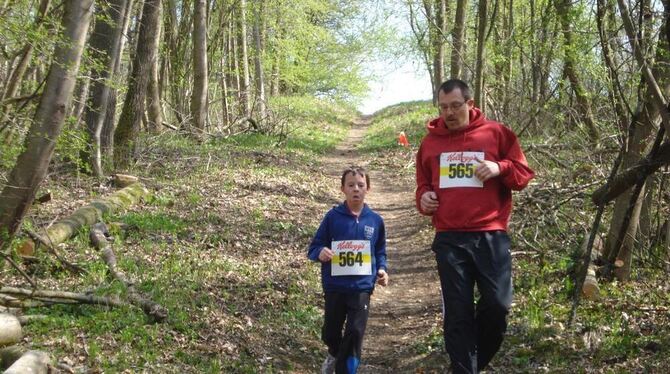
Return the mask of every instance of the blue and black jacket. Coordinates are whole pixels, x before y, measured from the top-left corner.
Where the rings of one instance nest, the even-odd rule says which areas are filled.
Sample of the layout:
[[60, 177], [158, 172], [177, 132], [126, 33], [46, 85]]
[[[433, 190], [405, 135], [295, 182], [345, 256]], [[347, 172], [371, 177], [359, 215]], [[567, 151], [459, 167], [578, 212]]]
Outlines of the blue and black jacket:
[[375, 285], [378, 269], [386, 269], [386, 242], [384, 221], [381, 216], [372, 210], [365, 204], [359, 216], [354, 215], [344, 202], [327, 212], [318, 229], [309, 247], [308, 258], [313, 261], [318, 261], [319, 252], [325, 247], [331, 248], [332, 241], [351, 240], [370, 240], [372, 275], [364, 275], [331, 276], [331, 262], [321, 263], [322, 284], [324, 292], [372, 292]]

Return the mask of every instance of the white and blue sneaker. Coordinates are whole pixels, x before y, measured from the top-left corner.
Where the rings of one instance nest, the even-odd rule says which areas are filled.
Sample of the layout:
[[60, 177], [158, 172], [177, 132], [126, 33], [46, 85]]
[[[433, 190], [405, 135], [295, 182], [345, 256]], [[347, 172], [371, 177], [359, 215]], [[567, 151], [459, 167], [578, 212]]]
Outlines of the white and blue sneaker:
[[335, 370], [336, 361], [336, 357], [333, 356], [329, 353], [328, 353], [322, 364], [321, 369], [321, 374], [334, 374]]

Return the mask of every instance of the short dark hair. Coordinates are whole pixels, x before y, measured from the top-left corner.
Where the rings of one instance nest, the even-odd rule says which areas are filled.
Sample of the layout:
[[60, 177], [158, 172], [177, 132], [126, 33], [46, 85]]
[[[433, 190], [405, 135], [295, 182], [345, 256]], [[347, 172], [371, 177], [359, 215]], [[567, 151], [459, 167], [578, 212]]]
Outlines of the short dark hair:
[[466, 101], [472, 99], [472, 93], [468, 84], [463, 81], [459, 79], [450, 79], [442, 83], [439, 90], [447, 94], [456, 89], [460, 89], [463, 97]]
[[349, 174], [355, 175], [359, 175], [365, 177], [367, 189], [371, 188], [370, 187], [370, 179], [367, 171], [365, 168], [358, 166], [350, 166], [343, 171], [341, 178], [341, 186], [344, 187], [346, 176]]

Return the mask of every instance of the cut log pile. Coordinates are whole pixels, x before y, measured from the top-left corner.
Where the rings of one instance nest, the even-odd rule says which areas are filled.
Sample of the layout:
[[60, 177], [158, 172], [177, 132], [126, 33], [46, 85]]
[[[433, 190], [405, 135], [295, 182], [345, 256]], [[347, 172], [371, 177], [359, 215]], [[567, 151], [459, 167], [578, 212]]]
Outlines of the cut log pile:
[[124, 209], [148, 196], [149, 190], [133, 176], [118, 175], [114, 181], [123, 188], [106, 197], [97, 199], [78, 209], [71, 215], [38, 232], [27, 232], [32, 239], [27, 239], [17, 247], [17, 253], [27, 262], [37, 261], [36, 253], [42, 246], [69, 270], [76, 274], [87, 272], [83, 268], [70, 263], [56, 251], [57, 245], [76, 235], [83, 227], [91, 226], [90, 235], [91, 244], [99, 250], [102, 259], [108, 267], [110, 276], [124, 285], [127, 290], [127, 302], [117, 297], [109, 297], [85, 293], [39, 289], [36, 282], [8, 256], [3, 256], [30, 284], [29, 288], [12, 287], [0, 284], [0, 371], [7, 373], [48, 373], [51, 359], [47, 353], [28, 349], [19, 345], [23, 335], [22, 325], [45, 316], [19, 316], [24, 308], [47, 306], [55, 304], [90, 304], [108, 307], [116, 307], [124, 305], [133, 305], [143, 310], [152, 322], [162, 322], [168, 317], [168, 310], [143, 295], [135, 288], [134, 283], [116, 266], [116, 258], [109, 240], [109, 233], [105, 224], [101, 222], [105, 214]]
[[22, 328], [20, 319], [13, 315], [5, 313], [0, 313], [0, 370], [5, 370], [4, 374], [42, 373], [47, 374], [51, 359], [48, 354], [44, 352], [35, 350], [27, 351], [17, 344], [22, 340]]

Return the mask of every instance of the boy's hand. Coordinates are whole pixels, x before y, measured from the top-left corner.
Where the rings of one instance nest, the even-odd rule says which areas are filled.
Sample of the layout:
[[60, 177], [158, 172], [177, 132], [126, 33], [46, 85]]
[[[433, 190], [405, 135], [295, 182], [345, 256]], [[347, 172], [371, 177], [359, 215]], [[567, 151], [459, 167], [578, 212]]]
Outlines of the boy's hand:
[[377, 283], [384, 287], [388, 285], [389, 280], [389, 276], [388, 275], [384, 269], [379, 269], [377, 273]]
[[324, 247], [320, 252], [318, 258], [321, 262], [330, 262], [333, 256], [333, 251], [327, 247]]

